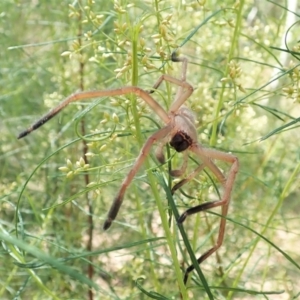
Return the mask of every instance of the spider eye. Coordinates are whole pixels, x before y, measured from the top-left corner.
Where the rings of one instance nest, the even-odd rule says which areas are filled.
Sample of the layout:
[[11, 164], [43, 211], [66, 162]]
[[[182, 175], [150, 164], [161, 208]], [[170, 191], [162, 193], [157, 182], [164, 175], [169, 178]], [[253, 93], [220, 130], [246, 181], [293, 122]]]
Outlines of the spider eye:
[[192, 140], [185, 132], [181, 131], [179, 132], [177, 132], [172, 138], [170, 142], [170, 144], [177, 152], [181, 152], [185, 150], [192, 144]]

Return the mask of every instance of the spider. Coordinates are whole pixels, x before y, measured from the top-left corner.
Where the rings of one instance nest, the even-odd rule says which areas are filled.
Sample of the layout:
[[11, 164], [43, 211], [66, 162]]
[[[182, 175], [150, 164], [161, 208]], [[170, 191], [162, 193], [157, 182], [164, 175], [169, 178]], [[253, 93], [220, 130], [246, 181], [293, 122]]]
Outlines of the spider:
[[[226, 218], [228, 211], [232, 189], [239, 166], [238, 158], [231, 154], [211, 149], [205, 148], [198, 142], [194, 116], [192, 112], [185, 106], [183, 105], [193, 92], [193, 88], [186, 80], [187, 67], [188, 61], [186, 57], [178, 57], [175, 51], [171, 56], [172, 62], [182, 62], [181, 78], [179, 79], [165, 74], [161, 75], [154, 85], [152, 90], [147, 91], [135, 86], [127, 86], [109, 90], [101, 90], [77, 92], [71, 95], [64, 100], [56, 107], [27, 129], [19, 134], [18, 139], [22, 138], [38, 128], [52, 118], [69, 104], [81, 100], [100, 97], [115, 96], [130, 94], [134, 94], [143, 99], [163, 122], [166, 125], [160, 129], [149, 137], [141, 149], [139, 154], [131, 169], [123, 181], [117, 194], [114, 199], [103, 226], [104, 231], [108, 229], [117, 215], [122, 204], [125, 192], [143, 163], [150, 151], [154, 143], [158, 143], [155, 154], [158, 161], [163, 164], [166, 161], [163, 153], [163, 147], [168, 143], [178, 152], [183, 152], [183, 164], [178, 170], [170, 170], [170, 176], [179, 177], [183, 175], [187, 169], [189, 152], [191, 152], [203, 162], [184, 179], [178, 182], [171, 190], [173, 194], [178, 189], [190, 181], [201, 171], [205, 168], [209, 169], [213, 173], [224, 189], [223, 194], [220, 200], [207, 202], [188, 209], [181, 215], [177, 221], [179, 223], [183, 223], [188, 216], [216, 207], [221, 206], [221, 218], [217, 241], [213, 247], [200, 256], [197, 260], [199, 264], [201, 263], [220, 248], [223, 242], [226, 223]], [[161, 84], [164, 81], [177, 85], [178, 89], [175, 98], [167, 112], [159, 103], [155, 101], [151, 95]], [[232, 164], [226, 178], [223, 173], [215, 164], [213, 160], [217, 160]], [[190, 265], [185, 271], [184, 282], [186, 284], [189, 274], [194, 270], [194, 266]]]

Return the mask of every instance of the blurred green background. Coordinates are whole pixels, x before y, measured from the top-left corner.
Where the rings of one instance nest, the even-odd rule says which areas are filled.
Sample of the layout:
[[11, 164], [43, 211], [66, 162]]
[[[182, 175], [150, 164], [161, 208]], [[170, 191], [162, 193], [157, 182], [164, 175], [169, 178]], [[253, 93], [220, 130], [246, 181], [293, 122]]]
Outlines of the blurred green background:
[[[168, 165], [160, 166], [152, 151], [147, 164], [141, 170], [128, 190], [119, 214], [109, 231], [104, 232], [102, 228], [107, 212], [118, 188], [138, 155], [141, 145], [151, 133], [158, 129], [159, 120], [143, 101], [129, 96], [94, 99], [72, 104], [37, 131], [22, 139], [17, 139], [17, 135], [74, 91], [115, 88], [135, 84], [148, 91], [163, 72], [178, 77], [181, 65], [169, 61], [170, 55], [176, 48], [189, 59], [187, 79], [196, 89], [186, 104], [195, 114], [199, 139], [203, 145], [235, 154], [240, 159], [240, 169], [232, 195], [224, 244], [219, 251], [200, 265], [211, 293], [206, 291], [196, 272], [192, 273], [182, 299], [295, 299], [300, 296], [299, 213], [299, 67], [298, 4], [293, 1], [120, 1], [15, 1], [3, 0], [0, 4], [0, 130], [0, 241], [0, 299], [163, 299], [178, 299], [182, 288], [182, 277], [176, 273], [174, 265], [180, 265], [183, 270], [191, 263], [173, 217], [170, 228], [178, 260], [174, 261], [157, 206], [153, 190], [157, 190], [167, 219], [169, 214], [166, 192], [153, 174], [157, 173], [172, 186], [179, 180], [168, 175]], [[189, 217], [183, 224], [197, 258], [216, 242], [219, 217], [208, 212]], [[202, 173], [173, 196], [180, 212], [203, 201], [218, 199], [214, 178]], [[176, 87], [166, 84], [152, 96], [167, 109], [174, 98]], [[173, 166], [180, 166], [183, 157], [169, 148]], [[189, 161], [189, 173], [197, 166], [192, 157]], [[227, 174], [229, 166], [221, 162], [220, 167]], [[83, 140], [76, 131], [90, 138]]]

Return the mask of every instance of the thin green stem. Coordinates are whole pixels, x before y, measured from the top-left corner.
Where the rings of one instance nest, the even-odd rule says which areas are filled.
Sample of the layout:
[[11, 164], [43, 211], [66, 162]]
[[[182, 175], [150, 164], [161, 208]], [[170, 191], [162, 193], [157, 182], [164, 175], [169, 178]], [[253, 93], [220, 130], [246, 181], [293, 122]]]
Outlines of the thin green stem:
[[[131, 86], [138, 86], [138, 52], [137, 48], [138, 38], [138, 25], [134, 25], [132, 29], [132, 71]], [[142, 147], [143, 143], [143, 139], [142, 132], [140, 124], [139, 115], [137, 109], [137, 100], [135, 95], [131, 95], [131, 107], [135, 128], [135, 133], [139, 146]], [[155, 272], [156, 272], [154, 268], [154, 264], [150, 264], [150, 269], [156, 290], [160, 291], [160, 285]], [[141, 223], [142, 234], [145, 240], [147, 237], [147, 232], [144, 223], [145, 218], [143, 214], [139, 214], [139, 220], [142, 221]], [[151, 254], [149, 248], [146, 252], [146, 258], [151, 262]], [[141, 201], [138, 197], [137, 202], [137, 207], [139, 210], [142, 206]], [[145, 164], [148, 169], [150, 165], [146, 158]]]
[[[184, 229], [182, 224], [178, 223], [177, 226], [180, 232], [185, 246], [197, 273], [210, 300], [213, 300], [214, 298], [212, 294], [204, 276], [202, 272], [199, 264], [191, 246]], [[166, 193], [166, 195], [169, 201], [168, 202], [170, 205], [175, 218], [177, 221], [179, 218], [179, 214], [170, 189], [166, 184], [166, 183], [163, 177], [157, 172], [156, 171], [156, 176], [164, 189]]]
[[[227, 77], [229, 70], [229, 66], [228, 64], [231, 60], [233, 58], [235, 49], [237, 49], [238, 38], [240, 33], [240, 29], [242, 20], [242, 13], [244, 2], [244, 0], [241, 0], [239, 4], [239, 8], [238, 8], [236, 20], [236, 24], [232, 39], [230, 48], [227, 59], [227, 63], [225, 71], [225, 77]], [[217, 141], [217, 133], [219, 118], [220, 113], [223, 106], [224, 100], [224, 94], [226, 85], [225, 81], [222, 85], [219, 101], [218, 100], [217, 106], [215, 110], [215, 114], [214, 121], [212, 125], [212, 131], [210, 139], [210, 146], [215, 146]]]
[[[186, 288], [183, 281], [182, 274], [177, 256], [175, 244], [169, 225], [168, 219], [166, 214], [165, 208], [161, 202], [160, 195], [156, 186], [156, 181], [154, 176], [150, 170], [147, 173], [150, 186], [159, 211], [168, 246], [171, 253], [172, 260], [179, 286], [182, 299], [188, 299]], [[138, 28], [134, 27], [133, 31], [132, 50], [132, 69], [132, 85], [137, 85], [138, 81], [138, 55], [137, 50], [138, 32]], [[141, 148], [143, 144], [142, 130], [140, 126], [139, 117], [136, 104], [136, 97], [132, 97], [132, 110], [136, 132], [137, 140]], [[157, 280], [157, 277], [154, 269], [152, 269], [153, 277], [156, 282], [156, 286], [159, 287], [160, 286]], [[150, 164], [148, 159], [146, 159], [145, 162], [146, 169], [150, 169]]]
[[[1, 227], [0, 237], [3, 242], [5, 242], [7, 247], [9, 248], [11, 257], [13, 257], [16, 262], [23, 264], [27, 263], [24, 258], [20, 253], [20, 252], [16, 250], [15, 246], [27, 253], [33, 256], [42, 261], [46, 262], [54, 268], [55, 268], [59, 271], [72, 276], [77, 277], [77, 279], [87, 284], [92, 287], [97, 288], [97, 286], [86, 277], [83, 275], [76, 272], [75, 269], [70, 268], [42, 252], [39, 248], [33, 246], [19, 239], [15, 238], [11, 236]], [[49, 289], [43, 283], [40, 277], [30, 268], [25, 269], [41, 289], [43, 291], [54, 299], [58, 300], [61, 299], [57, 296]]]

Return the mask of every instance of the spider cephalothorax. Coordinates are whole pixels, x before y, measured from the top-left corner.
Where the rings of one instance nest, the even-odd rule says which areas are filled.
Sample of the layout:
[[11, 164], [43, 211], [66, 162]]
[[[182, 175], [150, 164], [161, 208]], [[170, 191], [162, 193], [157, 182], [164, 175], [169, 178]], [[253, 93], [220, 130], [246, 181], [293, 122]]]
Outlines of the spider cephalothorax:
[[[188, 154], [192, 153], [202, 161], [190, 174], [175, 185], [172, 189], [172, 193], [194, 178], [205, 168], [209, 169], [216, 178], [223, 186], [224, 192], [220, 200], [204, 203], [189, 209], [182, 214], [178, 220], [181, 224], [190, 215], [215, 207], [220, 206], [222, 215], [218, 237], [216, 244], [198, 258], [198, 263], [202, 262], [219, 248], [222, 244], [224, 237], [227, 213], [232, 189], [239, 166], [238, 160], [234, 155], [216, 150], [204, 148], [198, 141], [195, 125], [194, 115], [188, 108], [183, 105], [193, 91], [193, 87], [186, 81], [187, 65], [187, 59], [183, 57], [178, 57], [174, 51], [171, 57], [172, 62], [182, 62], [181, 78], [180, 79], [164, 74], [159, 78], [150, 91], [146, 91], [138, 87], [132, 86], [122, 87], [117, 89], [109, 90], [84, 91], [73, 94], [68, 97], [56, 107], [29, 128], [21, 133], [17, 138], [22, 138], [48, 121], [71, 102], [93, 98], [109, 96], [118, 96], [132, 93], [138, 96], [144, 100], [165, 125], [147, 139], [130, 171], [123, 181], [117, 194], [112, 204], [103, 227], [105, 230], [109, 228], [117, 215], [123, 200], [126, 190], [149, 153], [153, 144], [159, 142], [156, 152], [156, 156], [159, 162], [164, 163], [163, 147], [169, 142], [172, 147], [178, 152], [183, 152], [183, 163], [180, 169], [176, 170], [170, 170], [171, 176], [181, 176], [187, 171], [188, 158]], [[168, 112], [157, 102], [151, 96], [163, 81], [177, 85], [178, 89], [174, 100]], [[231, 167], [226, 178], [219, 168], [215, 165], [214, 160], [219, 160], [230, 163]], [[184, 280], [186, 282], [189, 273], [194, 269], [193, 264], [186, 269]]]

